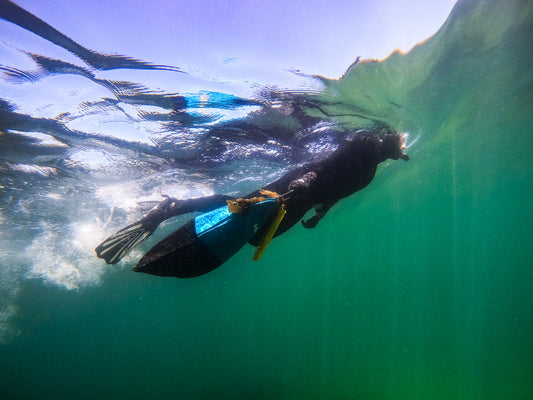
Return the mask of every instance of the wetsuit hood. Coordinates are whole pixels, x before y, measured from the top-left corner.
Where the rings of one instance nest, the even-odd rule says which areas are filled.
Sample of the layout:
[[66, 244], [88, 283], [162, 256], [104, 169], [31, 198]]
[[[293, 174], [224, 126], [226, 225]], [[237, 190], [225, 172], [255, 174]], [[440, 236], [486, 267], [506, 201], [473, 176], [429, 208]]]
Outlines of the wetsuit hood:
[[392, 159], [397, 160], [401, 158], [402, 159], [408, 162], [409, 158], [408, 156], [404, 151], [406, 147], [407, 134], [391, 133], [382, 136], [381, 141], [381, 145], [382, 153], [385, 159]]

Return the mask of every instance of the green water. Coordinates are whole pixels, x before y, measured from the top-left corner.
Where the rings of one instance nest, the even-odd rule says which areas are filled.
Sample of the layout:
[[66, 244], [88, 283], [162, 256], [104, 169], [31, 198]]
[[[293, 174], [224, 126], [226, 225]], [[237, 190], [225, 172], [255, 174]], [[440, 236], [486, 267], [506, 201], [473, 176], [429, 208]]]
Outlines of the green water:
[[[71, 292], [29, 281], [20, 289], [16, 324], [21, 334], [0, 347], [0, 398], [7, 399], [179, 398], [184, 399], [508, 399], [523, 400], [533, 398], [533, 357], [532, 340], [533, 318], [532, 181], [532, 20], [533, 4], [529, 1], [461, 1], [441, 31], [406, 55], [395, 54], [380, 64], [359, 66], [338, 82], [330, 82], [323, 98], [350, 104], [365, 104], [366, 109], [422, 137], [410, 151], [411, 161], [384, 165], [370, 187], [336, 206], [314, 231], [297, 227], [273, 242], [259, 263], [253, 263], [251, 246], [213, 273], [191, 280], [166, 279], [116, 270], [105, 275], [100, 286]], [[341, 113], [350, 107], [335, 106], [328, 111]], [[353, 117], [344, 117], [344, 124], [357, 123]]]

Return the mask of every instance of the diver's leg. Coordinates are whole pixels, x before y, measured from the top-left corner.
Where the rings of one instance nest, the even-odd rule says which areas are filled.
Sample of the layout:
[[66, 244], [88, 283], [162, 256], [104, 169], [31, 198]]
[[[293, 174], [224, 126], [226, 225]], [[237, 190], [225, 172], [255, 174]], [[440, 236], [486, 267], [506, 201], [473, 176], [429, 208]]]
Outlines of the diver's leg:
[[176, 207], [176, 210], [179, 210], [179, 215], [186, 213], [193, 212], [208, 212], [225, 205], [227, 200], [231, 200], [235, 199], [235, 197], [224, 195], [212, 195], [198, 198], [194, 198], [182, 200], [177, 200], [175, 205], [172, 207]]
[[165, 220], [176, 216], [194, 212], [207, 212], [213, 210], [226, 204], [226, 200], [234, 199], [233, 197], [224, 195], [214, 195], [197, 198], [183, 199], [178, 199], [165, 196], [166, 198], [148, 212], [143, 219], [150, 220], [152, 224], [157, 224], [156, 226]]
[[193, 212], [206, 212], [222, 206], [232, 197], [224, 195], [215, 195], [205, 197], [181, 200], [173, 198], [167, 197], [152, 209], [140, 220], [131, 224], [112, 235], [102, 242], [95, 250], [98, 257], [103, 259], [109, 264], [114, 264], [120, 261], [130, 250], [149, 237], [162, 222], [168, 219], [176, 216]]

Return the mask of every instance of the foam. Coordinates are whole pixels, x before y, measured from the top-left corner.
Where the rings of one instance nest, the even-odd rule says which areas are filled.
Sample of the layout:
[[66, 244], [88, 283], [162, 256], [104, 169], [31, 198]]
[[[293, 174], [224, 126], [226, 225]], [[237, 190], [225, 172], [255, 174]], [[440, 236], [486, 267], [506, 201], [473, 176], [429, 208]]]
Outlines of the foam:
[[142, 191], [140, 186], [134, 181], [126, 181], [128, 182], [115, 183], [109, 184], [98, 188], [95, 193], [98, 200], [103, 202], [113, 209], [116, 207], [123, 209], [130, 212], [137, 209], [139, 200]]
[[[11, 244], [4, 239], [2, 242], [0, 239], [0, 252], [4, 260], [9, 260], [9, 263], [4, 263], [0, 269], [0, 344], [7, 343], [14, 337], [15, 337], [21, 332], [16, 326], [13, 321], [18, 312], [16, 304], [16, 299], [20, 290], [21, 274], [19, 270], [22, 264], [18, 253], [14, 251]], [[0, 223], [4, 221], [0, 212]]]
[[0, 344], [8, 343], [14, 337], [20, 334], [20, 330], [16, 328], [12, 321], [17, 313], [17, 308], [14, 302], [14, 300], [18, 291], [18, 287], [13, 294], [7, 299], [3, 298], [0, 302]]
[[30, 255], [30, 268], [27, 274], [27, 278], [40, 279], [49, 284], [69, 290], [76, 290], [86, 286], [93, 286], [99, 284], [106, 267], [95, 257], [94, 250], [101, 238], [105, 236], [103, 221], [91, 221], [72, 224], [67, 231], [59, 234], [52, 229], [45, 229], [43, 233], [35, 238], [29, 246], [26, 253]]

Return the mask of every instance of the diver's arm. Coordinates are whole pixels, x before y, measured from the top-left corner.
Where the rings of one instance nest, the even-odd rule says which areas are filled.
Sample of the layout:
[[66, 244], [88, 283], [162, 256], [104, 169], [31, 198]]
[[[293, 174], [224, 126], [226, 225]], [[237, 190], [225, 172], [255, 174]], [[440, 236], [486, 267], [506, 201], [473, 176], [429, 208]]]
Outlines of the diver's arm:
[[[297, 196], [300, 197], [307, 196], [311, 199], [313, 198], [312, 194], [317, 188], [318, 181], [316, 172], [313, 171], [305, 173], [301, 178], [292, 181], [289, 185], [289, 190]], [[334, 202], [326, 204], [326, 203], [315, 204], [315, 215], [307, 220], [302, 220], [302, 225], [306, 228], [314, 228], [332, 206], [333, 206]]]

